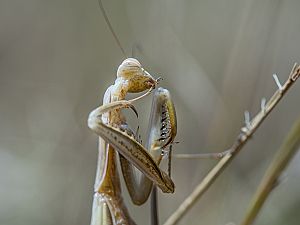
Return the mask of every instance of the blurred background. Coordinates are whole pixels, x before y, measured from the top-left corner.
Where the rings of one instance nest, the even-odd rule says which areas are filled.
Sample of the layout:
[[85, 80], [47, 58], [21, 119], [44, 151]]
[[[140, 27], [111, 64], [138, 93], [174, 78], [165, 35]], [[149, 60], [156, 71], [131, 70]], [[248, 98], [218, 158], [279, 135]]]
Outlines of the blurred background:
[[[117, 68], [124, 58], [104, 20], [96, 0], [54, 0], [50, 1], [32, 0], [1, 0], [0, 5], [0, 225], [81, 225], [90, 223], [94, 179], [97, 159], [97, 137], [87, 127], [87, 118], [90, 111], [101, 103], [106, 88], [114, 82]], [[247, 109], [253, 117], [260, 108], [260, 98], [269, 98], [277, 88], [271, 76], [275, 72], [283, 83], [295, 62], [300, 62], [300, 1], [294, 0], [212, 0], [199, 1], [165, 0], [144, 1], [136, 0], [102, 0], [108, 16], [128, 55], [135, 49], [135, 56], [154, 77], [162, 76], [164, 80], [160, 84], [171, 91], [178, 113], [178, 132], [177, 139], [180, 143], [173, 147], [176, 153], [203, 153], [221, 151], [230, 147], [243, 124], [243, 114]], [[182, 220], [180, 224], [204, 224], [221, 225], [230, 222], [239, 222], [269, 162], [300, 113], [299, 95], [300, 91], [300, 81], [292, 88], [255, 134], [253, 138], [203, 197]], [[271, 194], [255, 224], [290, 225], [300, 224], [300, 155], [296, 155], [286, 172], [286, 180]], [[161, 222], [165, 221], [202, 179], [215, 163], [211, 160], [195, 160], [173, 159], [173, 178], [177, 189], [173, 195], [160, 193], [159, 197]], [[133, 206], [124, 187], [123, 194], [131, 215], [138, 224], [149, 224], [149, 203], [139, 207]], [[151, 102], [150, 96], [136, 105], [141, 117], [136, 121], [130, 112], [133, 128], [140, 124], [144, 140]]]

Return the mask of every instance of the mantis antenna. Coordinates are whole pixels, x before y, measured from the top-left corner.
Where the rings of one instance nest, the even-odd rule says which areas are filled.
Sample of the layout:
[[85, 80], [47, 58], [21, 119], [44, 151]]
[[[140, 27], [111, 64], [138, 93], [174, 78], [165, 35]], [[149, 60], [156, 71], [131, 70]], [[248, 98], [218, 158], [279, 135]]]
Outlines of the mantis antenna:
[[98, 3], [101, 11], [106, 22], [106, 23], [108, 26], [116, 42], [119, 47], [125, 58], [127, 58], [126, 52], [125, 51], [121, 44], [121, 43], [114, 30], [110, 22], [103, 5], [102, 0], [98, 0]]

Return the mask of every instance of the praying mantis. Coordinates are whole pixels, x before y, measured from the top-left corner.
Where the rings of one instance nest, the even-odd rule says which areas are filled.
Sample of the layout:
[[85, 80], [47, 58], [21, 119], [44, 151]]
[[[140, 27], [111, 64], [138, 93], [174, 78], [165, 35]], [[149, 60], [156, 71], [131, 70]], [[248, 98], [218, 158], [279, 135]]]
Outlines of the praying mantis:
[[[143, 204], [148, 198], [152, 188], [152, 182], [160, 188], [164, 193], [173, 193], [175, 186], [169, 175], [159, 168], [159, 164], [162, 159], [164, 149], [173, 142], [177, 132], [176, 114], [174, 105], [168, 89], [158, 88], [153, 97], [152, 110], [150, 117], [150, 126], [148, 134], [147, 151], [136, 139], [133, 132], [129, 127], [124, 116], [121, 111], [122, 108], [131, 108], [136, 112], [133, 103], [149, 94], [158, 84], [159, 79], [154, 79], [147, 71], [143, 69], [140, 63], [135, 58], [129, 58], [124, 60], [118, 69], [116, 82], [106, 90], [103, 100], [103, 105], [97, 108], [90, 113], [88, 120], [88, 127], [99, 136], [99, 154], [97, 172], [94, 190], [93, 208], [91, 225], [106, 224], [135, 224], [129, 215], [122, 199], [119, 177], [116, 168], [116, 150], [119, 154], [120, 162], [125, 182], [133, 203], [139, 205]], [[130, 100], [124, 100], [127, 93], [136, 93], [148, 90], [145, 94], [134, 99]], [[135, 176], [135, 167], [141, 171], [138, 176]]]

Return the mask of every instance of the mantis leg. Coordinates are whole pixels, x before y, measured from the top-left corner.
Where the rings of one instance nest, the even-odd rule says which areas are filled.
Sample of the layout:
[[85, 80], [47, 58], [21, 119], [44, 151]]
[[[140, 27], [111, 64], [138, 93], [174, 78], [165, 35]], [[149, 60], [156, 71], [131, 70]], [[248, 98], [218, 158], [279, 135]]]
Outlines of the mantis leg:
[[173, 155], [174, 158], [183, 159], [210, 159], [219, 160], [223, 158], [223, 157], [231, 152], [230, 150], [225, 150], [227, 151], [212, 153], [206, 153], [184, 154], [177, 154]]
[[[117, 169], [116, 160], [117, 155], [113, 147], [106, 141], [99, 136], [99, 151], [98, 160], [97, 171], [94, 188], [93, 208], [92, 213], [91, 225], [116, 225], [118, 224], [135, 225], [134, 221], [132, 220], [124, 203], [122, 198], [121, 191], [121, 187], [119, 178], [119, 174]], [[109, 87], [105, 93], [103, 100], [104, 105], [110, 103], [111, 99], [111, 93], [112, 87]], [[111, 117], [109, 113], [105, 113], [102, 117], [103, 123], [108, 123], [111, 121]], [[105, 107], [103, 111], [106, 111]]]
[[95, 189], [94, 197], [93, 202], [93, 207], [91, 225], [115, 225], [119, 224], [130, 225], [135, 225], [134, 221], [130, 217], [126, 207], [120, 194], [121, 193], [121, 189], [119, 181], [119, 177], [117, 172], [117, 168], [115, 163], [115, 159], [116, 153], [111, 145], [107, 145], [107, 170], [104, 176], [100, 186]]
[[[172, 101], [168, 90], [161, 88], [159, 88], [155, 93], [153, 98], [151, 114], [150, 115], [150, 121], [148, 130], [147, 149], [149, 149], [148, 153], [150, 154], [157, 166], [160, 164], [163, 154], [162, 150], [168, 145], [173, 142], [176, 135], [177, 129], [175, 108]], [[134, 204], [140, 205], [144, 203], [148, 198], [152, 188], [152, 180], [147, 177], [143, 171], [137, 171], [133, 164], [120, 154], [120, 162], [122, 170], [126, 185], [132, 200]]]

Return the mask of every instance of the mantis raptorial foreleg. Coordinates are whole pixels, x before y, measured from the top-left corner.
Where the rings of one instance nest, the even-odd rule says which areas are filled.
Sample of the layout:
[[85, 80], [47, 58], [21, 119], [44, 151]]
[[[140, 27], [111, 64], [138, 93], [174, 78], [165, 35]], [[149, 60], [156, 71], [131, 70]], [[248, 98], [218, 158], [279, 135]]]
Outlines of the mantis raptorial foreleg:
[[[165, 172], [161, 171], [155, 161], [143, 146], [135, 140], [133, 136], [129, 136], [127, 133], [115, 127], [103, 123], [100, 116], [106, 111], [101, 107], [100, 107], [91, 112], [88, 123], [89, 127], [97, 134], [110, 144], [125, 158], [131, 163], [139, 169], [144, 174], [161, 188], [163, 192], [174, 192], [174, 184]], [[118, 103], [110, 106], [112, 111], [115, 108], [121, 107]]]
[[[149, 153], [152, 157], [156, 164], [159, 165], [161, 161], [163, 155], [162, 150], [168, 145], [173, 142], [176, 135], [177, 130], [177, 126], [175, 108], [171, 99], [169, 91], [160, 87], [155, 93], [153, 99], [151, 112], [150, 117], [150, 121], [148, 130], [147, 147]], [[121, 166], [126, 185], [132, 200], [135, 204], [139, 205], [144, 203], [148, 198], [152, 188], [152, 179], [149, 180], [145, 175], [148, 175], [142, 171], [140, 173], [136, 173], [135, 169], [131, 163], [124, 158], [125, 157], [120, 156]]]

